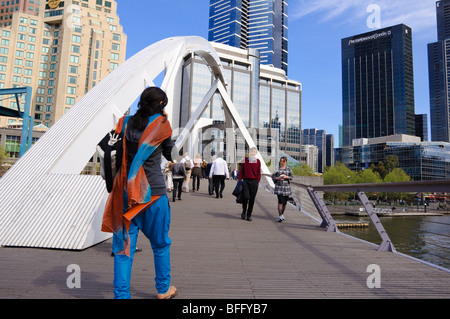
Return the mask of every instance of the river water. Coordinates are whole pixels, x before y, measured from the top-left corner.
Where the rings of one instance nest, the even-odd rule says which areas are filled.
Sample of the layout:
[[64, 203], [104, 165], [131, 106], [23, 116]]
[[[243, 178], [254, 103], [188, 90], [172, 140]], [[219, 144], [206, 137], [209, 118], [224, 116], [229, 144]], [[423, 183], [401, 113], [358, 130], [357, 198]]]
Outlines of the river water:
[[[442, 267], [450, 269], [450, 215], [442, 216], [420, 216], [386, 217], [379, 217], [394, 246], [397, 251]], [[381, 244], [381, 238], [369, 217], [356, 217], [344, 215], [332, 215], [336, 222], [362, 222], [369, 223], [369, 227], [357, 228], [339, 228], [340, 232], [377, 244]]]

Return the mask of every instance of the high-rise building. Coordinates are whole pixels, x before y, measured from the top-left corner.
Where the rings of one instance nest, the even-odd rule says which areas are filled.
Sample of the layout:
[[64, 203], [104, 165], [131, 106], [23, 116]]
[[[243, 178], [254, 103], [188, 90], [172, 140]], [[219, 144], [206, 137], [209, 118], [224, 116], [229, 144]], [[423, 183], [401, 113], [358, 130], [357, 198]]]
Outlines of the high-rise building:
[[335, 165], [335, 161], [334, 140], [334, 135], [332, 134], [327, 134], [326, 137], [326, 161], [325, 165], [329, 167], [333, 166]]
[[318, 172], [318, 147], [314, 145], [310, 145], [302, 144], [301, 147], [301, 152], [305, 154], [306, 159], [306, 163], [305, 164], [309, 166], [314, 172]]
[[428, 141], [428, 115], [426, 114], [416, 114], [416, 136], [421, 138], [421, 141]]
[[[278, 137], [277, 146], [283, 152], [297, 160], [300, 160], [301, 130], [301, 83], [288, 79], [284, 71], [278, 68], [260, 64], [259, 57], [255, 49], [242, 49], [218, 43], [211, 42], [221, 61], [227, 86], [227, 90], [243, 122], [250, 132], [257, 143], [259, 151], [263, 154], [273, 154], [276, 147], [272, 147], [276, 137]], [[194, 55], [185, 58], [183, 69], [183, 83], [179, 127], [184, 127], [191, 115], [196, 109], [211, 86], [214, 80], [206, 63], [201, 57]], [[221, 98], [219, 94], [215, 94], [203, 115], [204, 122], [220, 127], [226, 120]], [[244, 148], [236, 152], [238, 161], [245, 153]], [[213, 137], [225, 138], [224, 132], [215, 132]], [[215, 150], [226, 151], [221, 145], [214, 145]]]
[[414, 79], [413, 75], [412, 32], [408, 26], [402, 24], [342, 39], [342, 83], [343, 105], [343, 146], [352, 145], [352, 139], [370, 138], [400, 134], [415, 135]]
[[431, 141], [439, 141], [450, 142], [450, 80], [450, 67], [447, 62], [450, 58], [450, 0], [442, 0], [436, 2], [437, 30], [438, 37], [437, 42], [428, 44], [429, 91], [430, 97], [430, 111]]
[[[96, 84], [125, 61], [127, 38], [119, 21], [116, 1], [96, 0], [83, 0], [79, 1], [69, 0], [40, 0], [39, 15], [32, 15], [19, 11], [13, 13], [11, 25], [0, 27], [0, 88], [11, 88], [29, 86], [33, 88], [31, 114], [35, 125], [41, 124], [49, 127], [53, 124]], [[17, 109], [17, 102], [13, 100], [1, 100], [0, 106]], [[0, 126], [5, 126], [12, 121], [19, 121], [19, 119], [0, 117]]]
[[12, 18], [14, 12], [22, 12], [27, 13], [31, 15], [38, 15], [39, 11], [40, 1], [38, 0], [12, 0], [8, 1], [0, 1], [0, 27], [7, 26], [12, 24]]
[[309, 129], [302, 129], [302, 145], [312, 145], [317, 146], [318, 150], [318, 155], [317, 170], [315, 171], [322, 173], [326, 165], [327, 151], [326, 143], [327, 143], [326, 137], [327, 135], [325, 130], [320, 130], [313, 128]]
[[261, 56], [261, 63], [283, 69], [287, 74], [288, 64], [288, 41], [287, 32], [288, 10], [287, 0], [210, 0], [210, 7], [208, 40], [217, 42], [244, 49], [250, 48], [257, 49]]

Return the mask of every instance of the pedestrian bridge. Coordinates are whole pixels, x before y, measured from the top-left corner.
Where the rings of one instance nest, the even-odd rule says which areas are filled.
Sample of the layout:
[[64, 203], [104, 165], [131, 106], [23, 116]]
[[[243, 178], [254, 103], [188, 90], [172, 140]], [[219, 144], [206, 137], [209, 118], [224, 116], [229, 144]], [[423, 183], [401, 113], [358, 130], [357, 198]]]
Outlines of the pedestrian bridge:
[[[219, 58], [207, 41], [196, 37], [166, 39], [146, 48], [127, 61], [90, 91], [37, 142], [0, 180], [0, 285], [0, 298], [111, 298], [113, 269], [110, 234], [100, 232], [101, 219], [107, 194], [102, 177], [79, 175], [95, 151], [96, 144], [128, 109], [145, 87], [153, 84], [153, 79], [163, 71], [166, 75], [162, 85], [173, 102], [167, 109], [171, 119], [179, 119], [179, 110], [173, 105], [180, 105], [181, 65], [186, 54], [198, 54], [206, 60], [215, 79], [206, 95], [178, 136], [176, 146], [181, 148], [201, 117], [208, 102], [217, 91], [223, 99], [227, 125], [239, 128], [249, 148], [255, 145], [226, 90]], [[205, 181], [200, 192], [183, 194], [183, 200], [172, 204], [172, 226], [170, 235], [173, 241], [172, 252], [173, 283], [180, 289], [180, 298], [449, 298], [449, 272], [406, 257], [397, 252], [375, 216], [371, 216], [383, 241], [378, 246], [341, 234], [318, 194], [320, 187], [304, 187], [313, 202], [311, 210], [300, 211], [293, 206], [287, 209], [285, 223], [276, 223], [276, 197], [261, 186], [255, 205], [252, 222], [240, 220], [240, 208], [231, 194], [234, 182], [228, 180], [225, 197], [220, 200], [207, 195]], [[136, 255], [133, 269], [132, 294], [135, 298], [154, 298], [152, 253], [142, 235], [138, 244], [145, 249]], [[81, 288], [71, 289], [67, 287], [67, 267], [76, 264], [81, 271]], [[262, 160], [265, 185], [271, 187], [268, 169]], [[361, 199], [366, 195], [356, 188]], [[180, 123], [171, 121], [173, 128]], [[442, 186], [448, 191], [448, 182]], [[315, 218], [312, 209], [318, 213]]]
[[[288, 205], [285, 213], [286, 221], [277, 223], [277, 198], [263, 188], [259, 188], [254, 209], [252, 223], [240, 218], [241, 208], [231, 194], [235, 181], [227, 181], [223, 199], [208, 195], [206, 181], [202, 179], [200, 191], [193, 193], [182, 193], [182, 200], [171, 203], [172, 215], [170, 234], [171, 240], [172, 281], [179, 289], [178, 299], [248, 299], [328, 298], [450, 298], [450, 274], [447, 270], [427, 264], [396, 252], [380, 251], [378, 246], [338, 232], [329, 231], [321, 226], [322, 220], [300, 211], [294, 205]], [[0, 247], [0, 298], [113, 298], [113, 259], [110, 255], [112, 243], [110, 239], [82, 251]], [[137, 245], [144, 250], [135, 254], [131, 287], [132, 299], [155, 299], [153, 257], [149, 242], [141, 233]], [[67, 284], [67, 267], [74, 264], [81, 268], [81, 288], [68, 289]]]

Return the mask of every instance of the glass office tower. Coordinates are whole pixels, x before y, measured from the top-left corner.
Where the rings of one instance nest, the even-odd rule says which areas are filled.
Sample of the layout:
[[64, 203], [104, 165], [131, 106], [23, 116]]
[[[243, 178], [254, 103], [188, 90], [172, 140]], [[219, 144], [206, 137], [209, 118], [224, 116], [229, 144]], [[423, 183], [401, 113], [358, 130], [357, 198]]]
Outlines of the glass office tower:
[[357, 171], [368, 168], [372, 165], [376, 165], [385, 160], [387, 156], [392, 155], [397, 156], [399, 163], [399, 168], [403, 169], [414, 181], [429, 180], [445, 180], [450, 178], [450, 143], [442, 142], [421, 142], [419, 137], [416, 137], [400, 134], [395, 136], [366, 139], [361, 139], [355, 140], [353, 146], [348, 146], [338, 149], [336, 160], [341, 162], [349, 168]]
[[288, 10], [287, 0], [210, 0], [210, 9], [208, 40], [225, 44], [235, 47], [244, 49], [249, 48], [257, 49], [261, 56], [261, 63], [283, 69], [287, 74], [288, 60], [287, 62], [288, 48], [287, 24], [288, 16]]
[[370, 138], [400, 134], [415, 135], [414, 81], [413, 76], [412, 37], [411, 27], [401, 24], [390, 27], [342, 39], [342, 66], [343, 110], [343, 146], [352, 145], [352, 140], [360, 138]]
[[430, 107], [431, 141], [439, 141], [450, 142], [450, 101], [449, 97], [450, 91], [449, 85], [450, 81], [450, 68], [447, 63], [450, 58], [450, 0], [436, 1], [438, 41], [433, 43], [428, 44], [429, 87], [430, 97]]
[[[259, 56], [254, 49], [240, 49], [219, 43], [211, 42], [218, 54], [224, 69], [224, 77], [227, 84], [227, 90], [241, 118], [255, 140], [261, 153], [274, 153], [273, 143], [278, 136], [278, 146], [280, 150], [297, 160], [300, 160], [301, 128], [301, 83], [287, 78], [283, 70], [265, 65], [260, 65]], [[196, 55], [192, 55], [185, 58], [183, 69], [181, 106], [180, 111], [180, 127], [185, 126], [191, 115], [197, 108], [212, 84], [214, 79], [205, 61]], [[202, 116], [205, 122], [217, 127], [217, 131], [213, 133], [215, 140], [226, 138], [223, 131], [225, 120], [225, 116], [220, 95], [216, 93], [210, 102]], [[216, 150], [226, 151], [223, 146], [215, 145]], [[209, 141], [208, 136], [203, 139]]]

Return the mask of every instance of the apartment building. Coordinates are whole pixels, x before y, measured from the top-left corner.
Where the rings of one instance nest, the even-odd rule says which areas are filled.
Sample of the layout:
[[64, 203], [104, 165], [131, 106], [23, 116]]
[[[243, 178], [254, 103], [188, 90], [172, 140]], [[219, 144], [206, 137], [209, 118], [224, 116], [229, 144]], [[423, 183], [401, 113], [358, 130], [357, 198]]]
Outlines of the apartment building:
[[[119, 20], [116, 1], [94, 0], [64, 0], [40, 0], [39, 5], [39, 15], [19, 11], [13, 11], [11, 24], [0, 27], [0, 88], [12, 88], [29, 86], [33, 88], [31, 111], [34, 121], [33, 126], [42, 125], [49, 127], [65, 114], [78, 100], [107, 75], [118, 67], [126, 59], [126, 43], [127, 39]], [[3, 97], [0, 101], [0, 106], [17, 109], [17, 100]], [[0, 117], [0, 127], [5, 127], [10, 123], [19, 122], [21, 118]]]

